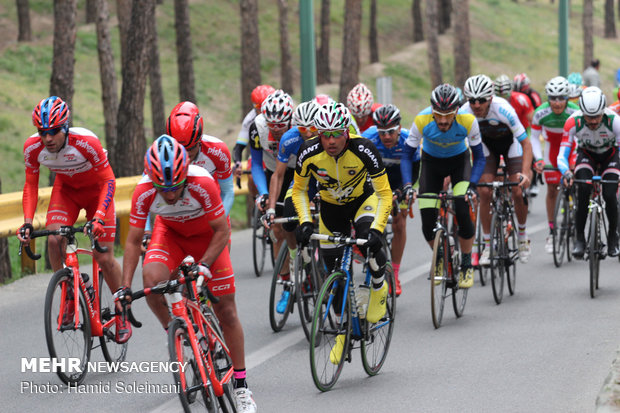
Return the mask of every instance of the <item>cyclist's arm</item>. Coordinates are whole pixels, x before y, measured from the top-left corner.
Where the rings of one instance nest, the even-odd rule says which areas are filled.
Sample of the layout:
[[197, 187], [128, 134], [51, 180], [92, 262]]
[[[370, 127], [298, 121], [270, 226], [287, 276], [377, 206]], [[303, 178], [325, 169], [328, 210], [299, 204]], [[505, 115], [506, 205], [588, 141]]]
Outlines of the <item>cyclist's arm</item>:
[[220, 187], [220, 193], [225, 210], [225, 215], [228, 216], [232, 208], [234, 201], [234, 195], [235, 197], [234, 190], [233, 177], [232, 175], [227, 178], [223, 179], [217, 179]]
[[536, 124], [532, 124], [531, 131], [531, 144], [532, 148], [533, 156], [535, 160], [539, 160], [543, 159], [542, 150], [540, 142], [540, 137], [542, 130], [541, 126]]
[[565, 122], [561, 143], [557, 158], [558, 169], [563, 176], [569, 168], [569, 158], [573, 144], [575, 129], [576, 131], [575, 122], [575, 118], [571, 117]]
[[276, 168], [270, 179], [268, 208], [275, 209], [277, 200], [279, 198], [284, 177], [288, 165], [279, 161], [276, 161]]
[[121, 285], [129, 287], [132, 285], [132, 280], [140, 258], [141, 252], [142, 238], [145, 230], [142, 228], [130, 225], [124, 249], [122, 271], [122, 280]]
[[393, 202], [392, 193], [387, 174], [384, 169], [382, 174], [371, 178], [372, 184], [378, 199], [377, 209], [374, 221], [371, 225], [371, 229], [375, 229], [381, 232], [383, 232], [387, 223], [392, 207]]
[[242, 162], [242, 158], [243, 150], [246, 148], [247, 144], [243, 144], [239, 142], [237, 142], [234, 147], [233, 150], [233, 159], [235, 163], [240, 163]]
[[484, 154], [482, 142], [476, 145], [470, 146], [473, 162], [472, 168], [470, 176], [470, 183], [477, 184], [484, 170], [486, 161]]
[[258, 191], [259, 195], [264, 195], [268, 194], [268, 187], [265, 172], [263, 168], [263, 153], [262, 149], [255, 149], [252, 145], [251, 149], [252, 163], [251, 168], [252, 174], [252, 178], [256, 187]]
[[524, 132], [517, 137], [517, 141], [521, 144], [523, 150], [522, 171], [522, 175], [528, 176], [531, 169], [532, 161], [532, 146], [531, 141], [527, 136], [526, 132]]
[[[211, 242], [204, 254], [199, 261], [205, 263], [209, 266], [211, 266], [228, 245], [228, 241], [230, 237], [230, 229], [228, 225], [228, 222], [225, 216], [221, 216], [209, 221], [209, 225], [213, 231]], [[229, 253], [227, 251], [223, 253]]]
[[103, 172], [103, 176], [100, 178], [103, 182], [99, 196], [99, 200], [98, 207], [94, 215], [94, 218], [98, 218], [104, 220], [108, 210], [110, 206], [114, 201], [114, 195], [116, 187], [116, 180], [112, 171], [111, 167], [108, 162], [107, 167]]
[[32, 223], [38, 201], [39, 170], [33, 170], [29, 168], [26, 168], [26, 177], [23, 190], [22, 203], [25, 223]]
[[307, 146], [304, 142], [299, 151], [299, 155], [294, 177], [291, 196], [296, 211], [299, 217], [299, 223], [300, 225], [305, 222], [312, 222], [310, 211], [310, 203], [308, 193], [308, 186], [310, 179], [310, 173], [306, 164], [309, 162], [306, 158], [307, 150]]

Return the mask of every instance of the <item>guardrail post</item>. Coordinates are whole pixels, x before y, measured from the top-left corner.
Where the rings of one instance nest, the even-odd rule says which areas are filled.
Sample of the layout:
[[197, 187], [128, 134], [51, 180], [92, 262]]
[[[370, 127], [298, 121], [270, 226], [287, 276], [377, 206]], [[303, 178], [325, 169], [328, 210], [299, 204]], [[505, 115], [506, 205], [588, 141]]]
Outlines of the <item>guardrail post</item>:
[[118, 218], [119, 220], [119, 233], [117, 234], [117, 238], [119, 239], [121, 247], [124, 249], [129, 229], [129, 216], [127, 215], [128, 216], [123, 215]]
[[[34, 274], [37, 272], [36, 267], [36, 261], [32, 260], [26, 253], [24, 250], [21, 255], [21, 266], [22, 274]], [[35, 240], [31, 240], [29, 244], [30, 248], [34, 254], [36, 252], [36, 245]]]

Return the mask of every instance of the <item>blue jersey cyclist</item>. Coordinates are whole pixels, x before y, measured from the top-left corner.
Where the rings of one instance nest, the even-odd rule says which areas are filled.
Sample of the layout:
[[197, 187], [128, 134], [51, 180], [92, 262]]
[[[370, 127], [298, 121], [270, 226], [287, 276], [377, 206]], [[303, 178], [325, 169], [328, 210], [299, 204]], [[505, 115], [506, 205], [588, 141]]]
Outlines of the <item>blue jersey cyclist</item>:
[[[435, 88], [431, 95], [431, 106], [420, 112], [416, 117], [410, 130], [401, 162], [402, 179], [407, 196], [415, 198], [415, 193], [411, 188], [412, 182], [412, 163], [423, 139], [419, 190], [421, 194], [437, 194], [443, 189], [444, 179], [450, 176], [454, 195], [464, 195], [475, 196], [476, 186], [484, 169], [485, 161], [478, 123], [473, 115], [459, 111], [459, 97], [455, 86], [444, 84]], [[454, 204], [458, 226], [459, 243], [461, 248], [461, 270], [459, 274], [459, 287], [466, 288], [473, 286], [473, 268], [471, 264], [471, 254], [474, 237], [474, 227], [471, 219], [467, 202], [463, 199], [457, 199]], [[434, 228], [438, 213], [437, 202], [431, 199], [421, 199], [419, 204], [422, 222], [423, 235], [431, 248], [434, 237]], [[473, 160], [473, 167], [470, 158], [470, 149]]]
[[[400, 165], [405, 147], [405, 142], [409, 134], [409, 130], [401, 127], [401, 117], [399, 109], [395, 105], [390, 104], [377, 108], [373, 115], [374, 124], [361, 135], [371, 140], [381, 155], [394, 196], [400, 198], [397, 194], [401, 194], [402, 184]], [[393, 235], [391, 255], [396, 287], [395, 293], [398, 297], [401, 293], [401, 285], [399, 279], [399, 270], [406, 242], [406, 220], [408, 209], [397, 209], [392, 209], [393, 218], [392, 225]], [[412, 181], [416, 181], [418, 176], [420, 155], [416, 150], [413, 161], [413, 174]], [[398, 203], [399, 199], [395, 199]]]

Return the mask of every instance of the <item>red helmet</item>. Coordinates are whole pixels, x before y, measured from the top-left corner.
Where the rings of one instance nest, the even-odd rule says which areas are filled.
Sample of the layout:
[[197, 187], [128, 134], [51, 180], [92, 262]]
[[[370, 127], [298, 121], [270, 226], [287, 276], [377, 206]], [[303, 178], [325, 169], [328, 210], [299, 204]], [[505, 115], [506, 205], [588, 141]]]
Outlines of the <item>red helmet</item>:
[[182, 145], [173, 138], [167, 135], [161, 135], [152, 145], [147, 151], [144, 162], [144, 167], [145, 171], [155, 186], [164, 187], [172, 187], [180, 184], [184, 182], [187, 176], [189, 165], [189, 158], [185, 149]]
[[192, 102], [186, 101], [180, 103], [175, 106], [166, 122], [166, 133], [176, 139], [182, 145], [187, 148], [191, 148], [200, 141], [202, 135], [203, 125], [203, 120], [199, 113], [198, 107]]
[[255, 107], [260, 109], [261, 106], [266, 97], [275, 91], [275, 88], [270, 85], [264, 84], [265, 85], [260, 85], [253, 89], [251, 95], [251, 99]]
[[67, 104], [60, 98], [56, 96], [52, 96], [40, 101], [35, 107], [32, 113], [32, 121], [34, 126], [38, 129], [52, 129], [62, 127], [68, 128], [68, 123], [70, 112]]
[[513, 90], [521, 92], [527, 91], [528, 89], [530, 84], [530, 80], [526, 73], [519, 73], [521, 74], [517, 74], [514, 78], [513, 85]]

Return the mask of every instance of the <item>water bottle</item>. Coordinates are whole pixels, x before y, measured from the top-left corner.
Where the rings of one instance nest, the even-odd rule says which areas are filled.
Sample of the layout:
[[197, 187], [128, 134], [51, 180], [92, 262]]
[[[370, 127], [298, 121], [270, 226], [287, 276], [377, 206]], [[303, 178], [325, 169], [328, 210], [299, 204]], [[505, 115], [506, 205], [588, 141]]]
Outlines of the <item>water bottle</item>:
[[370, 286], [362, 284], [358, 286], [355, 292], [356, 298], [356, 302], [358, 310], [358, 314], [361, 319], [365, 318], [369, 301], [370, 293]]
[[94, 299], [94, 289], [91, 281], [88, 274], [84, 273], [82, 273], [82, 278], [84, 282], [91, 301]]

